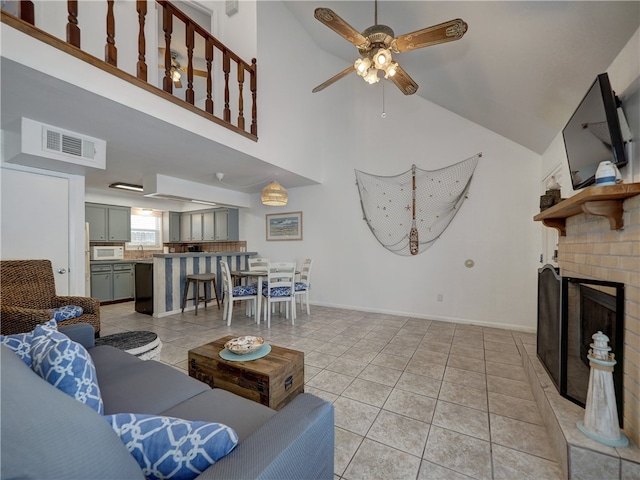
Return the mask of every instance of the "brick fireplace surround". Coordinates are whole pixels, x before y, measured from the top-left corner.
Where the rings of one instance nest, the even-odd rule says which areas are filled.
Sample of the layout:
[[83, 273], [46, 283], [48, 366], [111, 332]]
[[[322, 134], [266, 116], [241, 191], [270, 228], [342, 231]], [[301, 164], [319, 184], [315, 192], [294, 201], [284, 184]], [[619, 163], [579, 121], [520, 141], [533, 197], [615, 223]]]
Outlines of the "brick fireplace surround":
[[524, 366], [558, 458], [564, 477], [569, 479], [618, 480], [636, 479], [640, 477], [640, 415], [640, 194], [623, 200], [623, 215], [624, 229], [611, 231], [608, 218], [582, 213], [566, 218], [566, 236], [559, 236], [558, 264], [561, 275], [619, 282], [625, 284], [624, 386], [623, 401], [624, 431], [632, 443], [628, 449], [614, 449], [589, 439], [576, 428], [576, 421], [584, 419], [584, 409], [561, 397], [537, 357], [534, 346], [519, 345]]

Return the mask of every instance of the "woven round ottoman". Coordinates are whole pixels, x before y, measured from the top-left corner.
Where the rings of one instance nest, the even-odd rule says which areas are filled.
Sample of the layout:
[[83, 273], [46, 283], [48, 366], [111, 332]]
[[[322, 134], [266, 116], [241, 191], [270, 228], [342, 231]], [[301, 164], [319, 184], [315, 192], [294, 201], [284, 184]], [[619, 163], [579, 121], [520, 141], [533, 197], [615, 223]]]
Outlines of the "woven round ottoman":
[[108, 335], [99, 338], [95, 340], [95, 346], [108, 345], [123, 350], [143, 360], [160, 360], [160, 356], [162, 344], [156, 333], [149, 331], [134, 331], [130, 332], [125, 332]]

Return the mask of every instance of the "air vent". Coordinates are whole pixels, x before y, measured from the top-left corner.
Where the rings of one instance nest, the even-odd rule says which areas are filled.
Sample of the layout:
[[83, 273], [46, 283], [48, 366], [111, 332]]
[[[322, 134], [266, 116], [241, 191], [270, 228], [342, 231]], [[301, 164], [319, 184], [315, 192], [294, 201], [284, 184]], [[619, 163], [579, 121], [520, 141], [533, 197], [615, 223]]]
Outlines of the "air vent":
[[89, 159], [94, 159], [96, 151], [94, 142], [62, 133], [51, 129], [47, 127], [43, 127], [45, 133], [44, 138], [45, 142], [44, 149], [46, 150]]

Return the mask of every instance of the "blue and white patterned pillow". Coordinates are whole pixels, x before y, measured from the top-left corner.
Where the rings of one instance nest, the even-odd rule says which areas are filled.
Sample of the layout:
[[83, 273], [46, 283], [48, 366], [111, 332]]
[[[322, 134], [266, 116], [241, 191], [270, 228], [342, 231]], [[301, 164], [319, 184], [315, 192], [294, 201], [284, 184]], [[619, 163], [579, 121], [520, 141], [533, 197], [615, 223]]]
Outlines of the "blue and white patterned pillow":
[[241, 285], [233, 287], [233, 296], [236, 297], [256, 295], [257, 293], [257, 283], [252, 285]]
[[57, 321], [69, 320], [81, 316], [83, 313], [83, 308], [79, 306], [71, 305], [60, 307], [52, 309], [52, 318]]
[[[7, 335], [0, 335], [0, 343], [4, 344], [20, 357], [24, 361], [27, 366], [31, 367], [32, 363], [31, 354], [31, 341], [33, 337], [33, 330], [31, 332]], [[42, 325], [48, 328], [52, 328], [57, 331], [57, 323], [53, 320], [51, 320]]]
[[104, 411], [104, 407], [93, 361], [85, 348], [80, 344], [75, 342], [56, 330], [38, 325], [35, 329], [31, 343], [32, 370], [49, 383], [102, 415]]
[[103, 417], [109, 422], [128, 450], [140, 465], [143, 473], [147, 479], [161, 479], [190, 480], [195, 478], [210, 466], [233, 450], [239, 441], [235, 431], [229, 427], [221, 424], [198, 421], [189, 421], [170, 417], [141, 414], [129, 414], [121, 413]]
[[265, 286], [263, 289], [263, 295], [273, 297], [286, 297], [291, 296], [291, 287], [272, 287], [269, 292], [269, 288]]

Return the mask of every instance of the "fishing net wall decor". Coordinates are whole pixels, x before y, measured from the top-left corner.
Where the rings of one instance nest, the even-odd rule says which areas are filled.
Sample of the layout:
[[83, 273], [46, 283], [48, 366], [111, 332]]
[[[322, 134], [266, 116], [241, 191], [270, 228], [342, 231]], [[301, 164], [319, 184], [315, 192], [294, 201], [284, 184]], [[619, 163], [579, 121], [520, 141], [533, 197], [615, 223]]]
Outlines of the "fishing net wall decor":
[[455, 216], [466, 197], [478, 160], [483, 155], [481, 153], [455, 164], [433, 171], [419, 169], [414, 164], [410, 170], [394, 176], [379, 176], [355, 170], [357, 184], [364, 218], [375, 237], [389, 251], [403, 256], [416, 255], [425, 251], [437, 240]]

